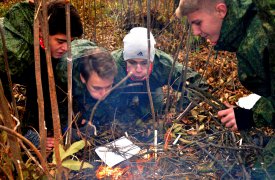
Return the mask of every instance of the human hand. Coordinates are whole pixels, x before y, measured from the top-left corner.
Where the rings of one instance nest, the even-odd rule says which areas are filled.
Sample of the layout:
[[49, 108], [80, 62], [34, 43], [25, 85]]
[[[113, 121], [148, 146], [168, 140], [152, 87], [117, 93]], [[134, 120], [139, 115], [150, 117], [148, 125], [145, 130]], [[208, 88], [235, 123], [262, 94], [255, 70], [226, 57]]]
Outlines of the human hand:
[[81, 125], [85, 125], [86, 123], [86, 119], [82, 119], [81, 124]]
[[222, 124], [226, 125], [224, 126], [226, 127], [232, 130], [232, 131], [236, 131], [238, 130], [234, 111], [234, 106], [233, 106], [228, 103], [224, 103], [228, 108], [229, 109], [222, 110], [218, 112], [218, 116], [221, 120]]
[[54, 146], [54, 138], [52, 137], [47, 137], [46, 142], [46, 150], [52, 150]]

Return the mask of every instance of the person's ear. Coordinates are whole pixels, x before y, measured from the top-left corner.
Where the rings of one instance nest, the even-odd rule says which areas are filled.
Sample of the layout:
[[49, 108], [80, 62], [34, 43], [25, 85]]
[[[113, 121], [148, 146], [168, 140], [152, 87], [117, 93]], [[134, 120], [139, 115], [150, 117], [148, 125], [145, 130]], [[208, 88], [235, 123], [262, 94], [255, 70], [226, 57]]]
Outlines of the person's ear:
[[86, 84], [86, 81], [82, 75], [81, 73], [80, 75], [80, 79], [83, 84]]
[[223, 19], [226, 15], [227, 13], [227, 5], [224, 3], [218, 3], [216, 6], [216, 12], [218, 13], [219, 17]]

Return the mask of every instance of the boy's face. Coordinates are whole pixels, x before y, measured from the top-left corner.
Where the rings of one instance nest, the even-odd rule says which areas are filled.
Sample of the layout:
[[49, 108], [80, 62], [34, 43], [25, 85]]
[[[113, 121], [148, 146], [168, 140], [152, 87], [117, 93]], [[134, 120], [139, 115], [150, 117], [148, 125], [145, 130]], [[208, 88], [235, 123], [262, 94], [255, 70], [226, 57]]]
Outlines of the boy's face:
[[130, 59], [126, 61], [127, 65], [127, 73], [132, 72], [132, 74], [131, 79], [137, 81], [142, 81], [146, 78], [147, 72], [148, 61], [144, 59]]
[[54, 58], [58, 59], [60, 58], [67, 52], [68, 48], [66, 36], [65, 34], [57, 34], [55, 35], [50, 35], [49, 38], [49, 44], [51, 52], [51, 56]]
[[102, 100], [105, 96], [108, 91], [112, 88], [112, 83], [113, 85], [114, 78], [102, 79], [104, 78], [99, 77], [97, 73], [96, 72], [92, 72], [87, 82], [86, 83], [85, 79], [81, 76], [80, 75], [82, 83], [86, 84], [87, 89], [92, 97], [97, 100]]
[[225, 14], [221, 14], [221, 13], [215, 10], [214, 10], [210, 12], [210, 11], [203, 8], [187, 15], [187, 18], [190, 24], [191, 24], [192, 30], [194, 35], [203, 37], [207, 39], [211, 42], [212, 45], [215, 45], [217, 42], [219, 38], [223, 20]]

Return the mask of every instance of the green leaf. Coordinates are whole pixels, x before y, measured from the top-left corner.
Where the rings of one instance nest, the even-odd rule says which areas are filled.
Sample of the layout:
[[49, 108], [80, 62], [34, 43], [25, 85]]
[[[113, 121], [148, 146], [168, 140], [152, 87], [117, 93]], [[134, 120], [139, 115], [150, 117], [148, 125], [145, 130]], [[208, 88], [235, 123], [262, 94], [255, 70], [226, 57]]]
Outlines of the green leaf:
[[81, 141], [78, 141], [74, 143], [63, 153], [61, 153], [61, 160], [62, 160], [71, 155], [72, 155], [80, 150], [84, 148], [85, 144], [85, 141], [83, 140], [79, 140]]
[[[70, 160], [64, 160], [66, 161], [62, 162], [62, 166], [68, 168], [72, 170], [80, 170], [81, 165], [82, 163], [81, 161], [77, 161], [69, 159]], [[83, 165], [82, 169], [83, 167], [83, 169], [88, 168], [92, 168], [94, 167], [90, 164], [86, 162], [84, 162]]]
[[[62, 145], [60, 143], [59, 145], [59, 149], [60, 155], [62, 158], [62, 154], [65, 154], [65, 150], [64, 150]], [[52, 159], [53, 159], [52, 163], [55, 164], [56, 164], [56, 161], [55, 152], [53, 149], [53, 155]], [[61, 158], [61, 162], [63, 159]]]
[[179, 127], [182, 127], [184, 125], [180, 124], [175, 124], [171, 127], [173, 127], [173, 129], [175, 129]]

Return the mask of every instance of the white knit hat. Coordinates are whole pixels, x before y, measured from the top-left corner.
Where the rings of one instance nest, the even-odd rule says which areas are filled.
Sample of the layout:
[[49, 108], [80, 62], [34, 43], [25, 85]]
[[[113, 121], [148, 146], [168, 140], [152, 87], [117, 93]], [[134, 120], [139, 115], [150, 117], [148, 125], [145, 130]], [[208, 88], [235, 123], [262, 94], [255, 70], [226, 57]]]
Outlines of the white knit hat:
[[[142, 59], [148, 59], [148, 49], [147, 28], [141, 27], [136, 27], [132, 29], [131, 29], [129, 33], [125, 36], [123, 40], [124, 44], [124, 50], [123, 52], [124, 56], [124, 60], [133, 59], [137, 59], [135, 58]], [[155, 54], [155, 50], [154, 46], [156, 43], [154, 38], [151, 32], [150, 33], [150, 61], [153, 62]]]

